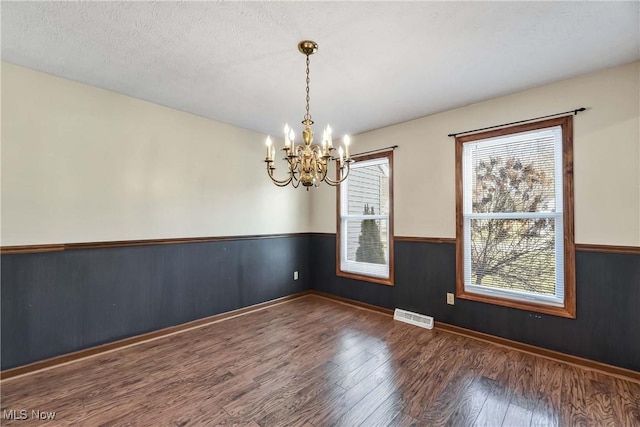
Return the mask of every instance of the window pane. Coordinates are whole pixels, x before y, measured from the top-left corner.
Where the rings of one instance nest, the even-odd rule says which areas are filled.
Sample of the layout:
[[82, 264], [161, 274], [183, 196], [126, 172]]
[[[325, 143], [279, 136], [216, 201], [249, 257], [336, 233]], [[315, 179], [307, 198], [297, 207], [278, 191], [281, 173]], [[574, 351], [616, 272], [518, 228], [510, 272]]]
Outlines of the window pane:
[[556, 294], [555, 220], [551, 218], [533, 218], [531, 219], [476, 219], [470, 220], [470, 240], [471, 284], [502, 289], [511, 289], [550, 295]]
[[384, 219], [372, 220], [346, 220], [344, 229], [347, 233], [344, 233], [345, 242], [343, 257], [342, 270], [361, 273], [381, 277], [388, 277], [388, 220]]
[[381, 264], [386, 264], [388, 257], [387, 232], [387, 220], [370, 220], [346, 220], [346, 259], [350, 261], [354, 261]]
[[472, 209], [472, 213], [539, 212], [556, 212], [556, 198], [556, 188], [554, 151], [559, 150], [561, 141], [557, 130], [547, 129], [547, 130], [515, 135], [511, 137], [488, 140], [467, 146], [470, 156], [470, 184]]
[[350, 172], [348, 180], [347, 192], [348, 210], [347, 215], [380, 214], [389, 215], [389, 171], [388, 162], [384, 162], [377, 161], [372, 164], [365, 161], [360, 164], [355, 163]]

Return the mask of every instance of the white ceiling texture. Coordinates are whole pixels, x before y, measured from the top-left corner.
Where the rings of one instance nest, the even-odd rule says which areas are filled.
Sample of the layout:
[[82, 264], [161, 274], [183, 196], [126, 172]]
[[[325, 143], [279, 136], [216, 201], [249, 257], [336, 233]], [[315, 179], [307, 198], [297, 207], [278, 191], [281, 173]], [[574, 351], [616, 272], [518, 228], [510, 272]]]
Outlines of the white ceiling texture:
[[319, 52], [311, 57], [311, 112], [318, 131], [329, 122], [338, 134], [359, 133], [612, 66], [640, 60], [640, 2], [184, 2], [25, 2], [1, 1], [2, 60], [260, 132], [280, 135], [284, 123], [297, 124], [303, 119], [305, 96], [305, 57], [297, 51], [298, 40], [311, 39], [319, 44]]

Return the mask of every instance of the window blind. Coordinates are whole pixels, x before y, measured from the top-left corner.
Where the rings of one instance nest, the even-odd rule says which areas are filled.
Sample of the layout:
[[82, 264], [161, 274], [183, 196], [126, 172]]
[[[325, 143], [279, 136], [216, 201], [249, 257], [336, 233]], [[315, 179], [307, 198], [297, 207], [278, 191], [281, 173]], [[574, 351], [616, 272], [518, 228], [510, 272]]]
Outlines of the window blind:
[[562, 135], [561, 126], [475, 141], [463, 144], [463, 223], [464, 285], [466, 290], [486, 295], [560, 306], [564, 304], [563, 213], [562, 172]]

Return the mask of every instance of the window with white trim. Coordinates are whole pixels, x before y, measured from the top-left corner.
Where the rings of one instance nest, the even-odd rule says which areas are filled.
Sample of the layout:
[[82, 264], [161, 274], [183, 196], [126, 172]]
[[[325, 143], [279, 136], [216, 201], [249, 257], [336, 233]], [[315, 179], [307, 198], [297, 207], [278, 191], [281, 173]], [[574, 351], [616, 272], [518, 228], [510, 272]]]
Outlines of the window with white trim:
[[459, 297], [566, 317], [575, 317], [575, 294], [572, 192], [572, 120], [571, 116], [456, 138], [457, 192], [457, 292]]
[[392, 186], [392, 151], [388, 151], [366, 156], [354, 157], [350, 169], [349, 178], [338, 187], [338, 252], [337, 275], [389, 285], [393, 285], [393, 209]]

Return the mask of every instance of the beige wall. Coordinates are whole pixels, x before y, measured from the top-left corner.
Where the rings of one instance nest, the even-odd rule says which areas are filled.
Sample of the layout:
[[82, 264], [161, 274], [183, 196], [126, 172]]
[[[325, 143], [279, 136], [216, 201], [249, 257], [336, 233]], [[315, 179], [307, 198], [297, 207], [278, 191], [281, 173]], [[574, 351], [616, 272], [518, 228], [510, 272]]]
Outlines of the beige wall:
[[[309, 231], [335, 232], [335, 188], [324, 187], [310, 191], [277, 188], [267, 179], [263, 167], [264, 135], [2, 62], [2, 225], [1, 244], [10, 245], [199, 236], [284, 233]], [[640, 245], [640, 63], [633, 63], [358, 135], [353, 138], [353, 152], [399, 144], [395, 154], [395, 233], [399, 236], [455, 237], [454, 139], [446, 137], [449, 133], [587, 106], [589, 110], [577, 116], [574, 122], [576, 243]]]
[[309, 229], [309, 193], [291, 188], [281, 189], [271, 184], [264, 170], [264, 135], [2, 62], [2, 131], [1, 135], [2, 199], [1, 245], [12, 245], [159, 238], [301, 232]]
[[[621, 245], [640, 245], [640, 63], [636, 62], [514, 94], [358, 135], [353, 138], [353, 153], [398, 144], [399, 148], [394, 152], [395, 232], [396, 236], [455, 237], [455, 150], [454, 138], [446, 137], [449, 133], [550, 114], [584, 106], [590, 109], [576, 116], [574, 122], [575, 231], [577, 243]], [[335, 190], [325, 188], [314, 194], [311, 212], [311, 230], [317, 232], [335, 232]]]

